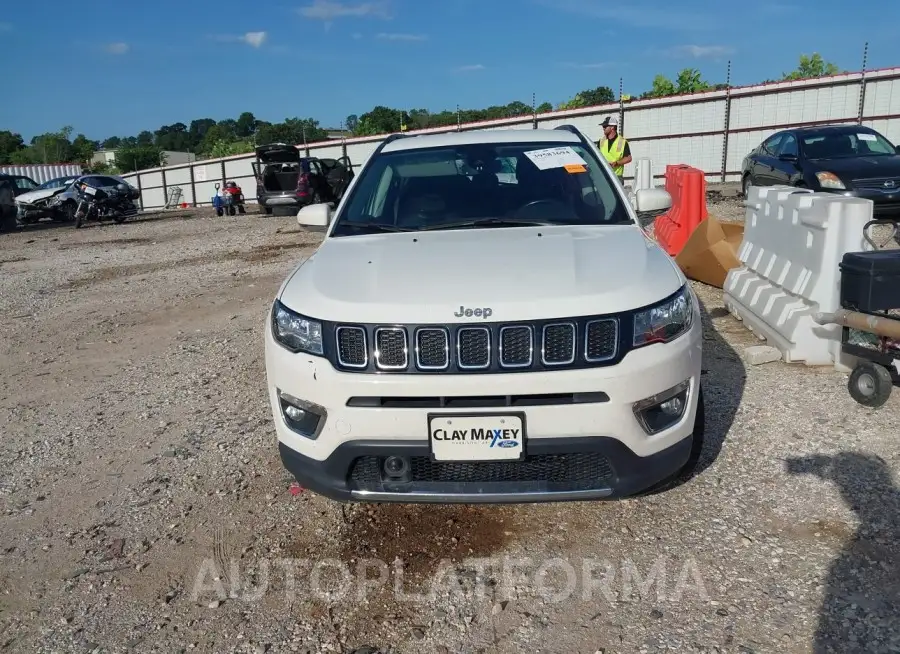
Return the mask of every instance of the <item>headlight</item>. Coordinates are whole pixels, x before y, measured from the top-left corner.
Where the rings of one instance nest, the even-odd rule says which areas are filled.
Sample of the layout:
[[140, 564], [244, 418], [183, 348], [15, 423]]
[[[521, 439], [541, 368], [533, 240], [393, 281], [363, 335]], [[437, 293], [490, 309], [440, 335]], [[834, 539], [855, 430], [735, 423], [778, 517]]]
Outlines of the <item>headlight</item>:
[[634, 315], [634, 335], [633, 342], [634, 348], [654, 343], [664, 343], [673, 340], [689, 329], [693, 320], [693, 305], [691, 292], [687, 283], [677, 294], [657, 305]]
[[317, 355], [324, 355], [321, 323], [304, 317], [286, 308], [283, 304], [276, 300], [273, 309], [272, 326], [274, 338], [285, 347], [294, 352], [304, 352]]
[[844, 184], [834, 173], [828, 172], [817, 172], [816, 176], [822, 188], [827, 189], [843, 190], [846, 189]]

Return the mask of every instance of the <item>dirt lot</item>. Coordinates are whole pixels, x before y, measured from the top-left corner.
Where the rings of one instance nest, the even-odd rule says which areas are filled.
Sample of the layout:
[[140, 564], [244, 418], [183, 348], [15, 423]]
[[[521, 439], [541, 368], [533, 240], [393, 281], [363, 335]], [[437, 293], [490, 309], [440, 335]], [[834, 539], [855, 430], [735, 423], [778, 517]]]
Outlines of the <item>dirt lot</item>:
[[[718, 289], [697, 286], [705, 305], [708, 440], [701, 469], [693, 479], [660, 495], [614, 503], [487, 507], [343, 506], [292, 488], [279, 462], [265, 392], [262, 335], [265, 312], [286, 273], [320, 241], [287, 217], [217, 217], [203, 211], [76, 231], [67, 225], [0, 236], [0, 651], [19, 652], [485, 652], [900, 652], [900, 446], [900, 392], [879, 412], [867, 411], [851, 401], [843, 374], [778, 363], [749, 368], [740, 355], [753, 339], [723, 310]], [[740, 217], [740, 205], [731, 199], [710, 208], [723, 219]]]

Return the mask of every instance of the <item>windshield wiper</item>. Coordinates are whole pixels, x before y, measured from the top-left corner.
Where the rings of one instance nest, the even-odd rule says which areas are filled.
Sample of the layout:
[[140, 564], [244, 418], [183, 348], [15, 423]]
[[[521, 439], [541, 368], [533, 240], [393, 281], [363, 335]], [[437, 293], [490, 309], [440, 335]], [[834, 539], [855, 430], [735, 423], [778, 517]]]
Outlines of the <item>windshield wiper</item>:
[[481, 227], [506, 226], [510, 227], [527, 226], [552, 226], [557, 223], [541, 221], [493, 217], [453, 222], [441, 223], [419, 228], [421, 231], [463, 228], [472, 227]]
[[345, 222], [339, 224], [336, 229], [338, 231], [348, 228], [373, 232], [403, 232], [416, 231], [411, 229], [387, 224], [372, 222]]

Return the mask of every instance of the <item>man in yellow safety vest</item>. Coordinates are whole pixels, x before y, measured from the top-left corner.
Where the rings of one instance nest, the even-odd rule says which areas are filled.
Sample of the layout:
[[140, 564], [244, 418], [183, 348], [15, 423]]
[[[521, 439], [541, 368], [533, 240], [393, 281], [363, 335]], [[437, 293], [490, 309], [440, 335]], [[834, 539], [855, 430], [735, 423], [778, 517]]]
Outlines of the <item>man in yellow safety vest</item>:
[[624, 184], [624, 166], [632, 161], [630, 146], [625, 138], [618, 133], [618, 117], [608, 115], [600, 125], [603, 127], [605, 138], [597, 143], [601, 153], [613, 169], [620, 183]]

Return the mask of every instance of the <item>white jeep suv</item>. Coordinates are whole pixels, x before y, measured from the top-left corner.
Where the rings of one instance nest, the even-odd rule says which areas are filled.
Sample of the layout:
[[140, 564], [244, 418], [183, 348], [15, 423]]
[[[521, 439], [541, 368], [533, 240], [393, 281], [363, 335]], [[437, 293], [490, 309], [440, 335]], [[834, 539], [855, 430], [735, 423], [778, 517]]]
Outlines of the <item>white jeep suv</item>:
[[328, 226], [323, 244], [291, 273], [278, 292], [264, 328], [268, 388], [282, 462], [303, 487], [338, 501], [407, 502], [528, 502], [616, 498], [640, 494], [695, 466], [702, 444], [703, 410], [700, 384], [702, 336], [698, 302], [677, 265], [639, 228], [635, 211], [659, 211], [671, 205], [670, 195], [659, 189], [641, 190], [630, 201], [595, 146], [572, 126], [546, 130], [494, 130], [414, 136], [393, 135], [382, 142], [353, 181], [335, 211], [325, 203], [305, 207], [297, 214], [300, 225]]

